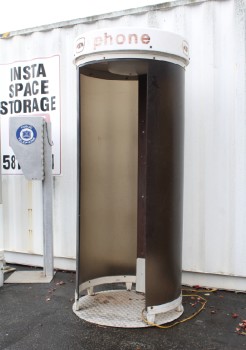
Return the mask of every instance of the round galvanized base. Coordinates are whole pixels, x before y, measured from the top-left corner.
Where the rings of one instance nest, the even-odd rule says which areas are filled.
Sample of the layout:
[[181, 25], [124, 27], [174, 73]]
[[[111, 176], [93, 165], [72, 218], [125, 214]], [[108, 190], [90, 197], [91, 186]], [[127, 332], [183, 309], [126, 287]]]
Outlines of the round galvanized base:
[[[73, 310], [78, 317], [86, 321], [100, 325], [106, 326], [126, 328], [136, 328], [149, 327], [149, 325], [143, 321], [143, 315], [145, 319], [147, 314], [143, 311], [145, 307], [145, 295], [134, 291], [118, 290], [107, 291], [99, 292], [92, 296], [87, 295], [80, 298], [79, 303], [80, 311], [75, 311], [75, 303], [73, 306]], [[183, 312], [183, 306], [181, 311], [175, 311], [175, 310], [160, 314], [157, 314], [155, 318], [155, 324], [161, 325], [172, 321], [180, 317]]]

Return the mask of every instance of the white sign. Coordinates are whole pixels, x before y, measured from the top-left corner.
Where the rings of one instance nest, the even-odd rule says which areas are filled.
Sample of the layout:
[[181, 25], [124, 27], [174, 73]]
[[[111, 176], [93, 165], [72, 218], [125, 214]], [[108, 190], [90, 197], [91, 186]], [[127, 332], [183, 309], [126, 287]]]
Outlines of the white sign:
[[6, 175], [13, 174], [23, 174], [13, 152], [9, 145], [9, 117], [14, 116], [42, 116], [47, 119], [50, 119], [52, 127], [52, 140], [53, 144], [52, 151], [52, 166], [54, 175], [59, 175], [61, 171], [60, 157], [61, 159], [60, 138], [61, 131], [60, 126], [60, 57], [57, 55], [52, 57], [42, 58], [37, 58], [26, 61], [21, 61], [8, 64], [0, 65], [0, 107], [1, 129], [2, 170], [2, 174]]
[[180, 65], [184, 68], [189, 62], [189, 47], [187, 41], [182, 37], [176, 34], [153, 28], [123, 27], [117, 28], [108, 28], [100, 29], [83, 33], [75, 40], [75, 50], [74, 54], [75, 62], [78, 65], [87, 63], [91, 61], [105, 61], [105, 59], [132, 58], [140, 58], [162, 60], [172, 62]]

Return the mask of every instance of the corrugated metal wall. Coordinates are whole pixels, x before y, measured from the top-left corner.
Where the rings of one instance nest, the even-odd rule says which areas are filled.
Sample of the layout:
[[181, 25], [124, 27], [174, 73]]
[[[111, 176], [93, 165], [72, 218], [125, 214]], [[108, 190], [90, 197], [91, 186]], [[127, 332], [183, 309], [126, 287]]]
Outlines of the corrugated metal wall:
[[246, 276], [245, 264], [246, 260], [245, 254], [246, 242], [245, 230], [246, 226], [246, 193], [245, 180], [246, 176], [245, 149], [245, 23], [245, 2], [243, 10], [241, 1], [210, 1], [191, 11], [187, 25], [187, 34], [191, 44], [191, 67], [187, 70], [186, 103], [186, 138], [185, 161], [184, 250], [184, 269], [191, 271], [198, 271], [230, 275]]
[[[73, 43], [76, 36], [85, 31], [104, 27], [130, 26], [155, 27], [180, 34], [186, 37], [190, 45], [191, 62], [186, 73], [185, 169], [184, 200], [183, 269], [187, 271], [246, 277], [246, 237], [245, 233], [246, 221], [246, 141], [245, 102], [246, 85], [245, 62], [246, 43], [245, 28], [246, 13], [244, 0], [221, 0], [217, 1], [179, 1], [166, 5], [140, 9], [123, 13], [117, 13], [109, 18], [102, 16], [93, 21], [89, 20], [67, 23], [64, 27], [44, 30], [19, 35], [0, 41], [0, 64], [4, 63], [59, 54], [61, 65], [61, 119], [62, 175], [54, 178], [54, 244], [56, 257], [75, 258], [76, 232], [76, 143], [76, 69], [72, 62], [73, 56]], [[4, 247], [5, 251], [42, 254], [42, 244], [41, 185], [37, 183], [29, 183], [21, 176], [3, 176], [3, 223]], [[63, 268], [70, 266], [67, 259], [61, 263]]]

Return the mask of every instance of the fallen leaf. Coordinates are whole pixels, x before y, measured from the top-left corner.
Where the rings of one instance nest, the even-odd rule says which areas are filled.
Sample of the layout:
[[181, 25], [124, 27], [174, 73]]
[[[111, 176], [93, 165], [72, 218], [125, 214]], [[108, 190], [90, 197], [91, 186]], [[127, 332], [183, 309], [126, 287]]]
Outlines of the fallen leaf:
[[194, 285], [193, 288], [196, 289], [200, 289], [201, 288], [200, 285]]
[[190, 303], [191, 306], [194, 307], [198, 304], [196, 303]]
[[57, 285], [64, 285], [66, 283], [64, 281], [60, 281], [55, 284]]
[[242, 335], [246, 336], [246, 331], [245, 333], [246, 329], [246, 320], [243, 320], [243, 321], [239, 323], [238, 327], [236, 327], [236, 331], [238, 335]]
[[235, 313], [232, 313], [231, 317], [232, 315], [232, 319], [233, 317], [234, 319], [239, 317], [239, 315]]

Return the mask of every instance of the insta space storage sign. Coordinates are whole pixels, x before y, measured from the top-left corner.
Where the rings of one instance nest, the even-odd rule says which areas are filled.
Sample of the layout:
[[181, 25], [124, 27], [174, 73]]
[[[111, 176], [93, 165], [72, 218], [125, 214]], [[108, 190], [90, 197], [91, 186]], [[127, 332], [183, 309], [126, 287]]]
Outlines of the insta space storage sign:
[[2, 174], [22, 174], [21, 170], [16, 160], [12, 150], [9, 146], [9, 117], [14, 116], [45, 116], [50, 118], [52, 125], [52, 134], [53, 148], [52, 146], [53, 170], [53, 174], [60, 174], [60, 86], [59, 55], [46, 58], [37, 58], [27, 61], [16, 62], [9, 64], [0, 65], [0, 81], [1, 85], [0, 96], [1, 137], [2, 157]]

